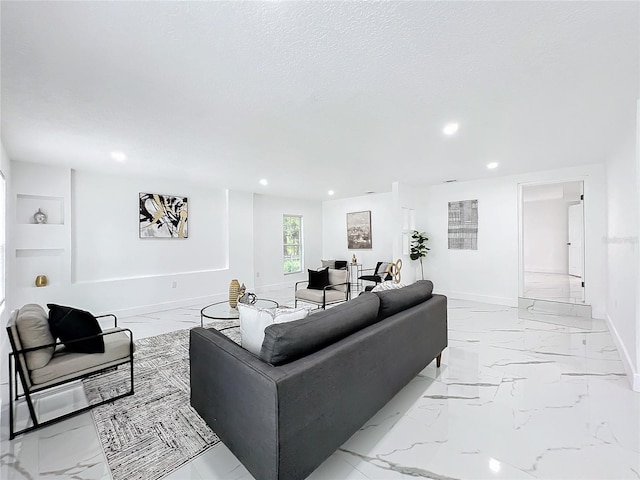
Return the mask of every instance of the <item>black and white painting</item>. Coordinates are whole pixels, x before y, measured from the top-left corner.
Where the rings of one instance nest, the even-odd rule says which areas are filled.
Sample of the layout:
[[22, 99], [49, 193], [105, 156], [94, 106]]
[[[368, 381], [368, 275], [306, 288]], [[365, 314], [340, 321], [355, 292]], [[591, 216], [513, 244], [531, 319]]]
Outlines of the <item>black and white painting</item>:
[[362, 211], [360, 212], [355, 212], [347, 213], [347, 231], [348, 249], [372, 249], [371, 222], [371, 211]]
[[478, 222], [478, 200], [465, 200], [465, 201], [448, 202], [448, 249], [460, 249], [477, 250]]
[[188, 201], [187, 197], [174, 196], [158, 194], [144, 193], [139, 193], [139, 234], [140, 238], [188, 238]]

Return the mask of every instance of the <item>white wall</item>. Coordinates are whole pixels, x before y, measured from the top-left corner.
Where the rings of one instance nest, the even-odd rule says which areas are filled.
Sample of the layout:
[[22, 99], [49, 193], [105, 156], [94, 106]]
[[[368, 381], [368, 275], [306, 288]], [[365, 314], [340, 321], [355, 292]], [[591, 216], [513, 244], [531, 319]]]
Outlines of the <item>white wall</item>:
[[[322, 202], [278, 197], [256, 194], [254, 198], [254, 214], [253, 218], [255, 235], [254, 242], [254, 255], [255, 285], [258, 292], [293, 284], [308, 278], [307, 269], [321, 267], [322, 251]], [[284, 214], [293, 215], [301, 215], [303, 219], [303, 269], [301, 273], [289, 274], [283, 274], [283, 218]]]
[[568, 274], [568, 203], [561, 199], [551, 199], [553, 200], [525, 201], [523, 207], [524, 253], [524, 271], [563, 274]]
[[[378, 261], [394, 261], [394, 239], [398, 232], [396, 211], [393, 194], [389, 192], [341, 199], [324, 201], [322, 205], [322, 259], [341, 259], [350, 261], [354, 253], [364, 269], [375, 267]], [[372, 249], [354, 249], [350, 251], [347, 247], [346, 214], [350, 212], [371, 210], [371, 217]]]
[[[12, 277], [12, 270], [13, 266], [9, 252], [11, 252], [11, 239], [10, 233], [7, 228], [9, 222], [7, 221], [12, 211], [12, 207], [10, 191], [11, 177], [11, 163], [9, 158], [1, 141], [0, 142], [0, 171], [5, 179], [5, 199], [4, 203], [5, 207], [5, 221], [0, 227], [7, 243], [5, 253], [5, 258], [3, 264], [5, 268], [5, 273], [4, 277], [5, 285], [5, 301], [0, 306], [0, 322], [4, 328], [8, 320], [12, 295], [12, 289], [8, 280]], [[2, 334], [0, 341], [0, 354], [6, 360], [9, 349], [8, 335]], [[0, 384], [4, 385], [7, 384], [7, 375], [6, 368], [2, 368], [0, 375]], [[2, 403], [2, 397], [4, 397], [5, 388], [0, 388], [0, 406]]]
[[[14, 195], [26, 191], [61, 196], [68, 208], [63, 234], [61, 269], [63, 279], [45, 288], [23, 287], [13, 300], [15, 307], [28, 302], [70, 304], [96, 313], [113, 312], [132, 314], [191, 304], [199, 304], [226, 296], [231, 278], [243, 279], [249, 288], [253, 288], [253, 194], [241, 192], [228, 192], [228, 214], [224, 206], [225, 193], [217, 189], [208, 189], [201, 186], [144, 177], [107, 176], [84, 172], [73, 172], [69, 169], [12, 161], [12, 189]], [[160, 193], [175, 193], [189, 197], [190, 214], [189, 239], [137, 239], [138, 192], [153, 191]], [[20, 235], [21, 241], [29, 240], [28, 235]], [[227, 216], [235, 220], [225, 226]]]
[[[421, 202], [423, 206], [417, 213], [418, 225], [424, 225], [432, 249], [425, 261], [426, 276], [434, 281], [434, 289], [451, 297], [516, 306], [519, 292], [519, 233], [518, 218], [519, 184], [584, 180], [585, 198], [585, 250], [586, 254], [585, 275], [587, 303], [592, 305], [595, 317], [603, 318], [605, 310], [605, 296], [606, 248], [602, 241], [606, 231], [606, 195], [603, 165], [586, 166], [467, 182], [460, 182], [437, 185], [424, 189]], [[478, 199], [479, 220], [478, 241], [478, 250], [448, 250], [447, 232], [448, 224], [448, 201]]]
[[[228, 268], [227, 216], [227, 193], [224, 189], [194, 186], [185, 181], [139, 177], [126, 177], [79, 171], [75, 171], [72, 176], [73, 239], [74, 281], [79, 283], [112, 279], [219, 270]], [[139, 238], [139, 228], [137, 204], [140, 192], [165, 194], [188, 197], [188, 239]]]
[[[638, 347], [640, 333], [638, 303], [640, 301], [638, 280], [640, 259], [638, 242], [639, 230], [639, 215], [638, 176], [639, 172], [636, 139], [630, 131], [628, 141], [608, 159], [606, 166], [607, 192], [608, 232], [606, 238], [606, 246], [608, 254], [607, 275], [607, 318], [627, 372], [634, 381], [634, 389], [640, 391], [639, 359], [640, 351]], [[640, 101], [638, 107], [640, 119]]]

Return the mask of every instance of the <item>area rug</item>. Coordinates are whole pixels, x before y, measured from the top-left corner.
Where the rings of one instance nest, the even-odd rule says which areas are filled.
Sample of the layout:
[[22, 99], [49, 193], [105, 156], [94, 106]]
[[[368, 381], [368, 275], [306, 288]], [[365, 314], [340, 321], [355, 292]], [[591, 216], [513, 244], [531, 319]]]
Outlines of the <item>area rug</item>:
[[[165, 476], [221, 441], [190, 405], [189, 368], [189, 330], [187, 329], [135, 341], [134, 368], [134, 380], [135, 394], [93, 409], [92, 414], [113, 480], [156, 480]], [[85, 393], [90, 404], [129, 390], [129, 367], [121, 367], [116, 371], [84, 381]], [[237, 321], [222, 321], [206, 326], [216, 328], [235, 341], [239, 341], [239, 330]]]

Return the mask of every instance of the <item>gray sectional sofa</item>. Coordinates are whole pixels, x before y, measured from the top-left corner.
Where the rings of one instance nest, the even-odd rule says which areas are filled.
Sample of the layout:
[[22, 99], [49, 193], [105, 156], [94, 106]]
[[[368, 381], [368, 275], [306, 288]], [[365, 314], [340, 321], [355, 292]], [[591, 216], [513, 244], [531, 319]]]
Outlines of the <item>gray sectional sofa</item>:
[[375, 293], [365, 293], [354, 299], [328, 310], [315, 313], [301, 320], [267, 326], [260, 358], [245, 350], [215, 329], [193, 328], [190, 335], [191, 404], [225, 444], [257, 479], [303, 479], [312, 472], [413, 378], [436, 358], [439, 367], [441, 353], [447, 345], [447, 297], [433, 294], [431, 281], [419, 281], [407, 287]]

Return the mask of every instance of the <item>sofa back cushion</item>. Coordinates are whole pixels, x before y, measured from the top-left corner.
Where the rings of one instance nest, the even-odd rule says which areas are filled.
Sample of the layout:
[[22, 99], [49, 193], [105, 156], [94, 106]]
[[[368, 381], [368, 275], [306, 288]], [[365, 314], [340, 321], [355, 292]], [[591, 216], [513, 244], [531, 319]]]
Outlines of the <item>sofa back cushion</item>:
[[293, 321], [305, 318], [309, 313], [308, 309], [304, 308], [291, 309], [287, 308], [273, 308], [263, 309], [250, 305], [238, 303], [237, 308], [239, 312], [239, 316], [241, 339], [241, 346], [255, 355], [259, 355], [265, 334], [264, 332], [266, 327], [273, 324]]
[[428, 280], [420, 280], [408, 286], [398, 289], [388, 290], [375, 292], [374, 295], [378, 296], [380, 300], [380, 305], [378, 317], [379, 321], [389, 317], [401, 311], [405, 310], [421, 303], [431, 298], [433, 289], [433, 283]]
[[287, 323], [269, 325], [265, 330], [265, 336], [260, 354], [261, 359], [273, 365], [281, 365], [298, 359], [315, 352], [372, 324], [377, 322], [379, 305], [379, 298], [373, 294], [365, 293], [354, 299], [329, 309], [314, 313], [303, 319]]

